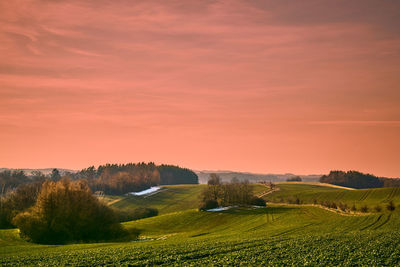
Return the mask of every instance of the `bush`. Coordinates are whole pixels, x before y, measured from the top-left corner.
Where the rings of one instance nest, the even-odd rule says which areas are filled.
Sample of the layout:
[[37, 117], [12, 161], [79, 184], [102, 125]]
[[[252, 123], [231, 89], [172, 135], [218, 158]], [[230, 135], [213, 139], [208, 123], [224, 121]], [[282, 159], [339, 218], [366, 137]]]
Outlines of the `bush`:
[[260, 206], [266, 206], [266, 201], [264, 199], [257, 197], [253, 197], [252, 199], [251, 197], [250, 203], [251, 205]]
[[375, 211], [377, 212], [381, 212], [382, 210], [381, 206], [378, 205], [374, 207]]
[[356, 212], [357, 210], [356, 206], [355, 205], [354, 203], [352, 207], [351, 206], [351, 211]]
[[219, 206], [218, 202], [215, 200], [206, 200], [208, 201], [204, 202], [200, 208], [200, 210], [206, 210], [216, 208]]
[[395, 210], [395, 206], [393, 202], [394, 201], [390, 201], [387, 206], [387, 209], [390, 211], [394, 211]]
[[340, 210], [344, 212], [348, 210], [348, 208], [347, 204], [343, 203], [340, 202], [338, 205]]
[[87, 184], [79, 181], [75, 182], [71, 182], [66, 179], [56, 182], [48, 181], [44, 183], [38, 196], [36, 204], [27, 212], [22, 213], [16, 216], [13, 221], [20, 230], [21, 235], [34, 242], [48, 244], [59, 244], [77, 241], [100, 241], [117, 238], [128, 234], [118, 222], [118, 218], [112, 209], [99, 202], [97, 198], [93, 196]]
[[368, 212], [369, 209], [368, 209], [367, 205], [365, 205], [361, 207], [360, 210], [360, 211], [364, 213]]
[[337, 206], [335, 202], [331, 202], [333, 203], [330, 203], [330, 208], [335, 209], [337, 209]]

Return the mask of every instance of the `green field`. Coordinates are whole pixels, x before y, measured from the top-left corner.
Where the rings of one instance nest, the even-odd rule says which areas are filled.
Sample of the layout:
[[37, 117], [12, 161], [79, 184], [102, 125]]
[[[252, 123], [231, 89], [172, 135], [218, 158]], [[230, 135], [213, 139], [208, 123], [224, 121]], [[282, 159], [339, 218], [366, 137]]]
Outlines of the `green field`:
[[285, 202], [289, 199], [299, 198], [304, 203], [313, 204], [315, 199], [319, 204], [323, 201], [327, 201], [339, 203], [339, 202], [348, 204], [349, 206], [354, 204], [358, 208], [363, 205], [368, 205], [371, 209], [377, 205], [385, 207], [389, 201], [393, 200], [396, 204], [400, 204], [400, 187], [390, 188], [363, 189], [353, 190], [349, 190], [331, 187], [306, 184], [300, 184], [283, 183], [278, 184], [279, 190], [265, 196], [264, 199], [271, 202]]
[[[124, 223], [125, 228], [140, 230], [140, 240], [128, 242], [60, 245], [35, 245], [22, 240], [15, 229], [7, 230], [0, 230], [0, 265], [4, 266], [23, 265], [42, 266], [53, 265], [78, 265], [82, 266], [103, 265], [152, 265], [156, 264], [171, 265], [261, 265], [360, 265], [371, 266], [400, 264], [400, 212], [398, 207], [394, 212], [386, 211], [359, 216], [345, 216], [313, 206], [272, 204], [265, 208], [238, 207], [222, 212], [203, 212], [195, 209], [202, 186], [171, 186], [166, 190], [149, 197], [135, 200], [130, 197], [123, 197], [112, 205], [125, 209], [132, 208], [142, 205], [159, 208], [162, 215], [150, 218]], [[365, 196], [365, 190], [356, 190], [352, 191], [311, 185], [281, 184], [281, 190], [268, 194], [265, 198], [298, 194], [306, 200], [306, 196], [332, 199], [337, 196], [344, 200], [372, 203], [386, 203], [391, 196], [384, 194], [396, 191], [390, 188], [383, 190], [372, 190]], [[265, 190], [265, 187], [259, 186], [257, 190]], [[392, 193], [394, 200], [398, 194]]]
[[111, 206], [124, 210], [131, 210], [140, 207], [146, 207], [157, 208], [160, 214], [166, 214], [172, 212], [185, 210], [189, 209], [193, 209], [199, 207], [201, 199], [200, 196], [201, 192], [203, 189], [204, 185], [173, 185], [169, 186], [164, 186], [160, 191], [153, 195], [145, 197], [146, 196], [127, 196], [119, 197], [119, 200], [111, 204]]

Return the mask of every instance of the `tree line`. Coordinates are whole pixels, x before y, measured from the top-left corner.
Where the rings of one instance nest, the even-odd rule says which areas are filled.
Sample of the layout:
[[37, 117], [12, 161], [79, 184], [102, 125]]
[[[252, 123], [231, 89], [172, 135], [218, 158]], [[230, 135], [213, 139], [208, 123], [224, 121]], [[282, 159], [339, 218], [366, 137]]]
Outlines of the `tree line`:
[[147, 163], [140, 163], [116, 164], [107, 164], [96, 167], [92, 166], [81, 170], [75, 173], [70, 172], [61, 174], [56, 168], [49, 175], [45, 175], [38, 171], [34, 171], [31, 175], [27, 175], [22, 171], [6, 171], [0, 172], [0, 189], [2, 194], [9, 190], [13, 190], [21, 184], [33, 182], [44, 182], [45, 180], [58, 181], [63, 177], [67, 177], [71, 180], [86, 180], [92, 191], [102, 191], [106, 194], [118, 195], [143, 190], [155, 185], [190, 184], [198, 184], [198, 176], [191, 170], [172, 165], [157, 165], [151, 162]]
[[370, 188], [393, 187], [400, 187], [400, 179], [393, 178], [377, 177], [373, 175], [369, 174], [365, 174], [360, 172], [354, 171], [350, 171], [346, 172], [342, 171], [331, 171], [328, 175], [324, 175], [320, 178], [320, 182], [353, 188], [360, 189]]

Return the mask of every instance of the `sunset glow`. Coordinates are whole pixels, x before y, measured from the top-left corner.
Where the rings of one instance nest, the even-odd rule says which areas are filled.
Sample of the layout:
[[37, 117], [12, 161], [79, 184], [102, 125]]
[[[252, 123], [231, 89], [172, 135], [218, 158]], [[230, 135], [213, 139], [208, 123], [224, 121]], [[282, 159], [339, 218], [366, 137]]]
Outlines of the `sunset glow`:
[[79, 169], [92, 165], [146, 161], [175, 164], [197, 170], [216, 169], [272, 173], [321, 174], [333, 169], [354, 170], [392, 177], [400, 177], [400, 2], [396, 1], [163, 1], [74, 1], [14, 0], [0, 2], [0, 168], [40, 168], [51, 167]]

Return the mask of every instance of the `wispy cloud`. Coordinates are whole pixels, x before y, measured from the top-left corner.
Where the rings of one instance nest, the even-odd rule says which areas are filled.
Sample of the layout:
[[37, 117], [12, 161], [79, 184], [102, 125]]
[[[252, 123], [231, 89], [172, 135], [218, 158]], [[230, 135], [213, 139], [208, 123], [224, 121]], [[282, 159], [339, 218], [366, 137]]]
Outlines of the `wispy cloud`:
[[[400, 31], [400, 2], [392, 1], [381, 2], [365, 0], [345, 1], [247, 1], [243, 0], [171, 1], [73, 1], [17, 0], [0, 2], [0, 161], [0, 166], [18, 161], [13, 149], [20, 146], [19, 152], [29, 152], [24, 165], [36, 160], [34, 147], [53, 146], [66, 151], [65, 155], [58, 155], [69, 164], [83, 167], [90, 157], [104, 157], [98, 160], [126, 159], [135, 154], [152, 159], [152, 154], [176, 163], [187, 162], [198, 168], [206, 167], [227, 168], [231, 166], [262, 171], [271, 166], [277, 166], [277, 172], [291, 165], [300, 171], [319, 172], [312, 168], [317, 155], [324, 154], [324, 139], [335, 140], [331, 161], [346, 162], [339, 150], [351, 145], [350, 140], [358, 140], [352, 130], [364, 130], [359, 126], [370, 126], [363, 145], [379, 154], [390, 155], [400, 148], [398, 142], [400, 110]], [[122, 152], [109, 145], [104, 153], [90, 154], [100, 145], [122, 137], [120, 145], [127, 148]], [[77, 158], [71, 149], [75, 139], [88, 154]], [[373, 142], [382, 138], [392, 145], [384, 151]], [[347, 132], [340, 127], [323, 128], [317, 125], [345, 125]], [[382, 173], [389, 165], [387, 157], [381, 166]], [[7, 129], [7, 138], [2, 137], [3, 130]], [[245, 160], [241, 155], [254, 155]], [[211, 157], [209, 151], [216, 151]]]
[[343, 125], [352, 126], [356, 125], [375, 126], [387, 125], [390, 126], [400, 126], [400, 120], [334, 120], [330, 121], [311, 121], [308, 123], [315, 125]]

